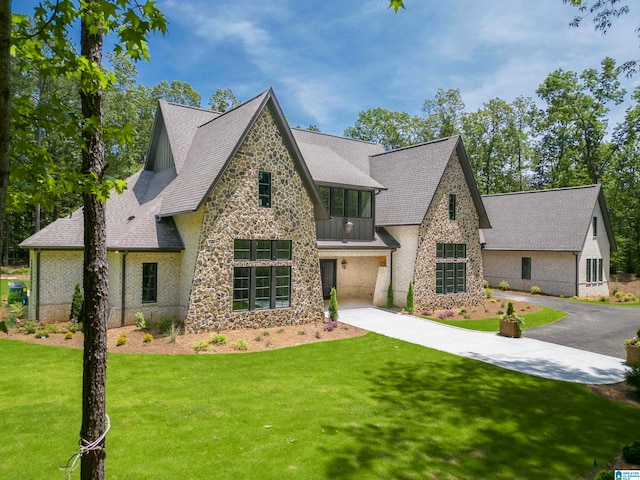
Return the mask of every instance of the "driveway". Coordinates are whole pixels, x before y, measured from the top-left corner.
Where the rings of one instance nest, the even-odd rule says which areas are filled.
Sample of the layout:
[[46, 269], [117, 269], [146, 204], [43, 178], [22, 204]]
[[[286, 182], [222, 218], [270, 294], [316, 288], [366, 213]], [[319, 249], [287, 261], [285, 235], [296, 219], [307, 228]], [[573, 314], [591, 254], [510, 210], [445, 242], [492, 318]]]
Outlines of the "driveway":
[[532, 295], [510, 292], [499, 292], [494, 290], [494, 297], [527, 302], [562, 310], [569, 313], [568, 316], [552, 324], [525, 330], [526, 337], [620, 358], [625, 358], [623, 343], [626, 338], [633, 337], [640, 326], [640, 307], [631, 307], [590, 304], [537, 295]]

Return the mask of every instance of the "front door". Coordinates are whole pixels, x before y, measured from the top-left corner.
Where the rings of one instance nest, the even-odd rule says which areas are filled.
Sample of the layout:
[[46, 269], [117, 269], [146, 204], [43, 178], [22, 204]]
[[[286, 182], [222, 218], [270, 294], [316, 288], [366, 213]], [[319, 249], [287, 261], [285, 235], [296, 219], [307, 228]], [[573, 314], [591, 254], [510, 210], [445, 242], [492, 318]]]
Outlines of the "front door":
[[336, 260], [320, 259], [321, 278], [323, 295], [324, 300], [330, 298], [331, 289], [336, 287]]

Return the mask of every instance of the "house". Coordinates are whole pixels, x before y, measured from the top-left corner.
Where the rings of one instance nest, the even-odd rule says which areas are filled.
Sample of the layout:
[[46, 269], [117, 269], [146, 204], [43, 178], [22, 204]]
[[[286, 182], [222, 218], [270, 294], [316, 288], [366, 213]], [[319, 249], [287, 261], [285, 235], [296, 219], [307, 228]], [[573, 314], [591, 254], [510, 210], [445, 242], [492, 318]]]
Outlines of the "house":
[[513, 289], [528, 291], [533, 286], [539, 286], [544, 293], [553, 295], [576, 296], [580, 297], [609, 295], [610, 252], [617, 250], [601, 185], [587, 186], [482, 196], [482, 200], [491, 221], [492, 230], [483, 230], [483, 249], [482, 254], [485, 278], [493, 287], [506, 280]]
[[[224, 114], [160, 101], [144, 168], [127, 180], [128, 189], [107, 202], [107, 239], [109, 271], [109, 327], [131, 324], [137, 311], [153, 317], [172, 316], [184, 320], [187, 331], [250, 328], [306, 323], [324, 319], [324, 299], [335, 286], [341, 300], [356, 299], [379, 305], [385, 304], [388, 285], [392, 285], [397, 304], [403, 305], [410, 281], [414, 284], [415, 309], [446, 308], [481, 303], [483, 271], [479, 229], [491, 228], [459, 135], [386, 153], [380, 145], [320, 133], [290, 128], [271, 88]], [[83, 219], [80, 209], [23, 241], [22, 246], [29, 249], [32, 273], [31, 318], [67, 319], [75, 283], [82, 283]]]

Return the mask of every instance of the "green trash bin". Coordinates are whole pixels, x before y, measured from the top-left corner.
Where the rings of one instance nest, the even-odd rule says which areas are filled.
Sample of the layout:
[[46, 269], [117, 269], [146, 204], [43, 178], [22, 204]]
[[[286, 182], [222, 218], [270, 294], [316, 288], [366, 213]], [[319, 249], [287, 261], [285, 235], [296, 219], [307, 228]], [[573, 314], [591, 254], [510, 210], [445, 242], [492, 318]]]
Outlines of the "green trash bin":
[[28, 290], [26, 284], [23, 282], [8, 282], [8, 303], [20, 303], [25, 306], [28, 305]]

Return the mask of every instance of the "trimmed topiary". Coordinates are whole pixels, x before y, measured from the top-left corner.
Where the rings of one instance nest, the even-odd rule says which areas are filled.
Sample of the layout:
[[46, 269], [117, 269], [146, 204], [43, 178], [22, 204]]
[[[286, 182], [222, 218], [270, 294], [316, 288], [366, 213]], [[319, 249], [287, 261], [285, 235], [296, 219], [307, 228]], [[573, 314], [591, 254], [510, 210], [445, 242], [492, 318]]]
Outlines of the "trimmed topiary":
[[333, 287], [330, 294], [329, 313], [329, 319], [334, 322], [338, 320], [339, 315], [338, 310], [339, 308], [337, 298], [337, 293], [335, 287]]
[[409, 285], [409, 288], [407, 293], [406, 302], [406, 308], [407, 312], [412, 313], [413, 313], [414, 309], [414, 298], [413, 285], [412, 280]]
[[394, 308], [394, 295], [393, 291], [392, 284], [390, 283], [387, 290], [386, 304], [386, 308], [390, 309]]
[[73, 293], [70, 315], [69, 319], [74, 322], [78, 323], [82, 323], [83, 301], [83, 297], [80, 285], [79, 283], [76, 283], [74, 289], [74, 295]]

